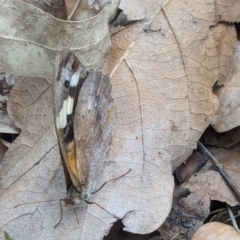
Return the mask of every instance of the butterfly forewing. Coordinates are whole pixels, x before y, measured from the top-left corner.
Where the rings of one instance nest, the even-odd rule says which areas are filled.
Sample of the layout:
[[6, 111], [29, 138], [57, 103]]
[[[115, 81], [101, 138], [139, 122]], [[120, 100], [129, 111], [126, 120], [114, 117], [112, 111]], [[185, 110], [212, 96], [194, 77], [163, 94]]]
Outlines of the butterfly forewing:
[[96, 182], [100, 172], [102, 171], [102, 167], [111, 141], [111, 136], [112, 124], [107, 121], [108, 117], [108, 113], [111, 107], [112, 99], [110, 94], [111, 92], [111, 85], [108, 76], [103, 76], [101, 72], [91, 71], [86, 79], [80, 92], [74, 118], [74, 135], [75, 141], [78, 147], [76, 150], [77, 160], [78, 158], [77, 165], [79, 177], [83, 182], [87, 177], [87, 184], [86, 195], [89, 196]]

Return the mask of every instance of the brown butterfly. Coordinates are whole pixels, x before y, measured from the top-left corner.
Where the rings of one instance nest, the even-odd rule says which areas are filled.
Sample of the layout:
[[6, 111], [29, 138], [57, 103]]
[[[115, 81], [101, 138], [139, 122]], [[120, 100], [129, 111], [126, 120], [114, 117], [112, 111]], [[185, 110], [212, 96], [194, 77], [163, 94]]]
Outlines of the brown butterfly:
[[114, 115], [114, 107], [112, 106], [111, 89], [109, 78], [98, 71], [88, 70], [84, 67], [78, 59], [69, 49], [65, 49], [56, 59], [55, 72], [55, 82], [53, 88], [53, 101], [54, 117], [56, 129], [65, 176], [67, 189], [67, 196], [63, 201], [67, 204], [76, 205], [82, 200], [88, 200], [91, 195], [96, 192], [104, 186], [106, 182], [97, 190], [94, 190], [97, 179], [102, 170], [105, 157], [110, 145], [112, 128], [112, 119]]

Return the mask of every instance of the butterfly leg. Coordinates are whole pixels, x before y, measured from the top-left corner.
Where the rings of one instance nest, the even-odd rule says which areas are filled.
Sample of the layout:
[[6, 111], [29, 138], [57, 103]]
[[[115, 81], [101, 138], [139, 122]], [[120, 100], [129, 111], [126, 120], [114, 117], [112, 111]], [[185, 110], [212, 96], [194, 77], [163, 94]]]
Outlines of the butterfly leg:
[[64, 201], [64, 199], [60, 199], [59, 204], [60, 202], [60, 206], [61, 212], [60, 219], [56, 225], [55, 224], [54, 229], [59, 225], [62, 220], [63, 209], [62, 206], [62, 201]]

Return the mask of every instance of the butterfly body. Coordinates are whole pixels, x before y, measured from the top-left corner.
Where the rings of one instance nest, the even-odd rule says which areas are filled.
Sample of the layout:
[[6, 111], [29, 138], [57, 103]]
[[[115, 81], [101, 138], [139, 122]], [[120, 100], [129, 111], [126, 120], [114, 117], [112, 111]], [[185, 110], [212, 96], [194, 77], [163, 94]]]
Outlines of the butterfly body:
[[73, 53], [69, 49], [65, 49], [56, 59], [55, 72], [55, 81], [53, 89], [53, 103], [55, 125], [59, 144], [66, 182], [67, 192], [67, 196], [65, 203], [74, 205], [78, 204], [81, 200], [88, 200], [93, 192], [99, 176], [101, 173], [105, 158], [110, 145], [112, 128], [111, 118], [112, 110], [111, 85], [108, 77], [104, 75], [99, 71], [87, 70]]

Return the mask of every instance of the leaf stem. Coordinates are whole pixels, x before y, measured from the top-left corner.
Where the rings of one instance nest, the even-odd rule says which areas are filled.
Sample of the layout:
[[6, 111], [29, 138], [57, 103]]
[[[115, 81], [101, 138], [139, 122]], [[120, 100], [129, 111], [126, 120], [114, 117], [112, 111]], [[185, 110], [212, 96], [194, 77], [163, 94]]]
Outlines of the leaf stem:
[[198, 146], [199, 148], [203, 153], [212, 163], [215, 166], [222, 176], [232, 190], [236, 196], [239, 201], [240, 199], [240, 191], [238, 187], [230, 176], [223, 167], [218, 161], [204, 145], [199, 141], [198, 142]]

